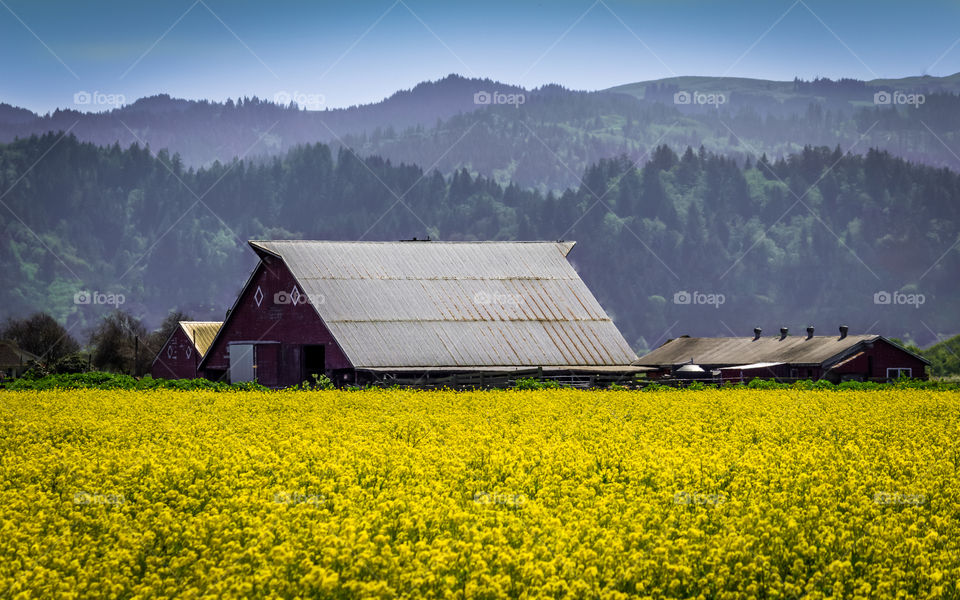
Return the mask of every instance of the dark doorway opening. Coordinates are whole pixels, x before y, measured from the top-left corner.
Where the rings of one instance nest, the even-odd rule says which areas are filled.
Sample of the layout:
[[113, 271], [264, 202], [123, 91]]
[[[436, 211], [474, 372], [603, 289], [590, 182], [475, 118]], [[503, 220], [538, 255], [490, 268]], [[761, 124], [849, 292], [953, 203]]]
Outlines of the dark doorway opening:
[[302, 375], [301, 379], [312, 383], [314, 374], [318, 376], [325, 374], [325, 345], [304, 345], [303, 349], [301, 365], [302, 365]]

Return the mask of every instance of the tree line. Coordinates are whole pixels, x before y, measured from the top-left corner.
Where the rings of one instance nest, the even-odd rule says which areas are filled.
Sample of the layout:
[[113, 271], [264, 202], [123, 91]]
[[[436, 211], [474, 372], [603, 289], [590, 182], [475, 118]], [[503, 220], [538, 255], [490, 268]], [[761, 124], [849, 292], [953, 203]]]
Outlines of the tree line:
[[[394, 240], [428, 236], [440, 240], [578, 240], [570, 259], [634, 348], [640, 352], [677, 335], [749, 335], [756, 325], [771, 331], [790, 325], [795, 332], [813, 323], [820, 335], [846, 323], [853, 332], [881, 332], [922, 346], [957, 333], [955, 307], [960, 299], [958, 235], [960, 228], [960, 178], [951, 170], [914, 164], [879, 150], [847, 155], [838, 147], [807, 147], [784, 158], [731, 158], [700, 148], [659, 145], [640, 161], [628, 156], [600, 160], [583, 171], [577, 185], [558, 193], [536, 191], [460, 169], [450, 175], [322, 144], [305, 145], [266, 161], [234, 161], [199, 169], [185, 167], [178, 156], [136, 145], [100, 147], [51, 133], [0, 145], [0, 189], [8, 190], [0, 217], [0, 303], [5, 316], [22, 317], [42, 310], [73, 332], [88, 332], [117, 307], [156, 327], [175, 309], [205, 320], [222, 320], [257, 260], [245, 246], [248, 239]], [[923, 305], [876, 304], [874, 295], [882, 291], [924, 296]], [[125, 297], [120, 306], [78, 302], [79, 291]], [[721, 295], [725, 301], [714, 305], [684, 303], [682, 292]]]

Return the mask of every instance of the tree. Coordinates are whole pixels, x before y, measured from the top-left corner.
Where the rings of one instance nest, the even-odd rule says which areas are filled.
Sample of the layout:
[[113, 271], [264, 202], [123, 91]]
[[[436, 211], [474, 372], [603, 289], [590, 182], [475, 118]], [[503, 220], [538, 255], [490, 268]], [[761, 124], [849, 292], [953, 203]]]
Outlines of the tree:
[[194, 320], [188, 315], [178, 310], [170, 313], [164, 320], [157, 330], [149, 334], [146, 345], [152, 359], [162, 348], [168, 339], [177, 328], [180, 321], [190, 321]]
[[80, 347], [76, 340], [70, 336], [68, 331], [63, 327], [52, 317], [46, 313], [38, 312], [24, 319], [8, 319], [3, 330], [2, 338], [13, 340], [20, 349], [30, 352], [40, 357], [41, 362], [51, 364], [65, 356], [79, 351]]
[[136, 376], [145, 374], [155, 355], [144, 342], [148, 337], [145, 327], [137, 318], [123, 311], [118, 310], [105, 317], [91, 335], [90, 342], [95, 348], [92, 357], [93, 365], [99, 370], [132, 374]]

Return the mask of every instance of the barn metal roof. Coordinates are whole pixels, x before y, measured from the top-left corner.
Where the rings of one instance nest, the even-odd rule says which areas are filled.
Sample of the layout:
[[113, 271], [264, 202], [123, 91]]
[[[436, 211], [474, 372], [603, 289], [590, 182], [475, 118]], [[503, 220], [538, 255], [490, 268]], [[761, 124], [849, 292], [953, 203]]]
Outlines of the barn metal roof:
[[768, 368], [785, 364], [781, 362], [759, 362], [756, 363], [723, 367], [719, 370], [751, 370]]
[[634, 364], [648, 366], [671, 366], [693, 361], [699, 365], [728, 366], [750, 363], [773, 362], [806, 365], [818, 365], [846, 353], [859, 345], [871, 343], [881, 339], [890, 342], [878, 335], [849, 335], [842, 339], [838, 336], [788, 336], [781, 340], [780, 336], [755, 339], [751, 337], [735, 338], [704, 338], [682, 337], [671, 340], [637, 360]]
[[189, 339], [193, 341], [200, 356], [204, 356], [215, 338], [217, 333], [222, 325], [222, 322], [194, 321], [180, 321], [179, 324]]
[[23, 365], [32, 360], [37, 361], [41, 359], [38, 356], [25, 350], [20, 349], [15, 342], [8, 340], [0, 340], [0, 368], [5, 368], [16, 367]]
[[261, 255], [282, 258], [355, 368], [401, 368], [547, 366], [627, 366], [637, 357], [566, 258], [575, 242], [342, 242], [320, 241], [250, 241], [251, 247]]

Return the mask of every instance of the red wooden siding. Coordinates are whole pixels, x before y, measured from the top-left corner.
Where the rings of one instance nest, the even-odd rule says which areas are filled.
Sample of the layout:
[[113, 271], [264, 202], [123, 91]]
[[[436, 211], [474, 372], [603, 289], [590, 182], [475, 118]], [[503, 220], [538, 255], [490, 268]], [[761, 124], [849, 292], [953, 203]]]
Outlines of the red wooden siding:
[[211, 347], [203, 365], [205, 375], [213, 379], [221, 378], [229, 369], [228, 347], [232, 343], [254, 343], [256, 347], [254, 355], [256, 377], [260, 384], [270, 387], [285, 387], [301, 383], [305, 379], [301, 367], [302, 349], [303, 345], [324, 345], [326, 373], [353, 367], [305, 296], [301, 296], [298, 302], [293, 301], [302, 291], [285, 265], [280, 260], [264, 259], [258, 266], [251, 280], [223, 325], [221, 333]]
[[887, 379], [887, 368], [911, 368], [911, 378], [922, 379], [926, 377], [925, 364], [919, 358], [879, 339], [872, 348], [864, 349], [862, 354], [830, 371], [838, 379], [856, 379], [860, 380], [877, 379]]
[[151, 375], [155, 378], [178, 379], [192, 379], [197, 377], [197, 368], [201, 358], [197, 353], [193, 343], [187, 336], [179, 324], [159, 353], [152, 364]]

